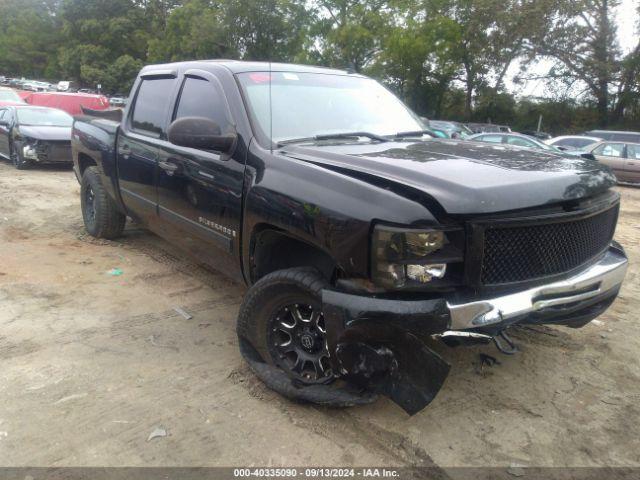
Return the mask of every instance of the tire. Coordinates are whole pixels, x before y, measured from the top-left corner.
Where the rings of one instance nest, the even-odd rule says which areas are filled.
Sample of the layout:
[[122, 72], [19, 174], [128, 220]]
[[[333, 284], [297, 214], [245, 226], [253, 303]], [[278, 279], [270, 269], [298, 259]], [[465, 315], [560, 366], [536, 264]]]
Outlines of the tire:
[[114, 202], [108, 195], [105, 190], [100, 177], [99, 171], [97, 167], [89, 167], [83, 172], [81, 183], [81, 208], [86, 231], [95, 238], [112, 239], [116, 238], [122, 234], [126, 221], [126, 216], [119, 211]]
[[16, 169], [21, 170], [25, 170], [29, 168], [31, 164], [26, 160], [22, 156], [19, 151], [20, 150], [15, 150], [13, 144], [10, 144], [10, 158], [12, 163]]
[[251, 345], [263, 362], [276, 366], [294, 380], [305, 385], [315, 385], [331, 383], [335, 379], [330, 369], [326, 339], [326, 331], [321, 309], [322, 305], [321, 296], [322, 289], [328, 284], [326, 280], [316, 269], [304, 267], [277, 271], [267, 275], [254, 284], [247, 292], [240, 308], [237, 324], [237, 333], [241, 343], [245, 341]]

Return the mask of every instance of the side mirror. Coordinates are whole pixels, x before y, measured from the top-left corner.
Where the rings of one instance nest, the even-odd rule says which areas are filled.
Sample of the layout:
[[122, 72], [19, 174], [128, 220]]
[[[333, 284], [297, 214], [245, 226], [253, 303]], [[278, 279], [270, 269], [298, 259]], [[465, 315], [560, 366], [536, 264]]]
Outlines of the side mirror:
[[229, 153], [235, 145], [237, 139], [237, 135], [233, 133], [223, 135], [219, 125], [210, 119], [202, 117], [184, 117], [176, 120], [168, 127], [168, 140], [175, 145], [191, 148], [217, 151], [223, 153]]

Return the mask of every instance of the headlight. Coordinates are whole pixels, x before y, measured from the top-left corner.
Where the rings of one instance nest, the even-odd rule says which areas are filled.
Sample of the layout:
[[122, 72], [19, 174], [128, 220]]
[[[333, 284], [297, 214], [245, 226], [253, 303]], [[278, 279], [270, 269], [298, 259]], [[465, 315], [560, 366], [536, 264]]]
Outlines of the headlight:
[[33, 139], [27, 137], [23, 137], [23, 154], [24, 158], [37, 160], [38, 156], [37, 157], [36, 145], [37, 141]]
[[462, 229], [443, 229], [413, 230], [379, 225], [374, 228], [372, 243], [372, 280], [380, 286], [388, 288], [397, 288], [409, 286], [418, 286], [431, 283], [444, 278], [451, 266], [456, 270], [461, 270], [463, 258], [463, 246], [464, 238]]

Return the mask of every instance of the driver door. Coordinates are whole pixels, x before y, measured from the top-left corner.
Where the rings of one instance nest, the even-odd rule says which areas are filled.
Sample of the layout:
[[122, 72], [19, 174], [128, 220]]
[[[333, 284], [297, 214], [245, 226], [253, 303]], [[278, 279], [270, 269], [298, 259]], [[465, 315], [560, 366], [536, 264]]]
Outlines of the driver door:
[[[164, 235], [172, 237], [202, 262], [231, 275], [241, 275], [238, 262], [242, 208], [242, 194], [244, 175], [244, 156], [239, 153], [231, 154], [179, 146], [166, 141], [159, 143], [157, 185], [160, 222], [167, 230]], [[234, 123], [221, 84], [213, 74], [197, 70], [189, 70], [182, 79], [180, 91], [171, 120], [187, 117], [203, 117], [214, 121], [224, 133], [235, 131]]]

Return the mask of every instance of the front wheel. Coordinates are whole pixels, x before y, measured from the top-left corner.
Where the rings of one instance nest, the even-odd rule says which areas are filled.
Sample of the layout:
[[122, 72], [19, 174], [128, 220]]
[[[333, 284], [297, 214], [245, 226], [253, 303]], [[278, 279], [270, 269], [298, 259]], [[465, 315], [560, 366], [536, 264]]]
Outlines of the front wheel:
[[126, 216], [119, 211], [113, 201], [106, 192], [102, 183], [97, 167], [89, 167], [83, 172], [81, 183], [81, 208], [85, 227], [88, 233], [96, 238], [113, 239], [121, 235], [125, 225], [126, 220]]
[[10, 147], [10, 157], [11, 161], [15, 168], [19, 170], [23, 170], [27, 169], [30, 165], [30, 163], [22, 157], [21, 153], [11, 144]]
[[264, 277], [251, 287], [247, 293], [240, 309], [237, 328], [239, 337], [249, 342], [264, 361], [279, 368], [292, 378], [306, 385], [325, 384], [335, 380], [330, 366], [325, 324], [322, 309], [321, 293], [326, 281], [317, 270], [309, 268], [294, 268], [274, 272]]

